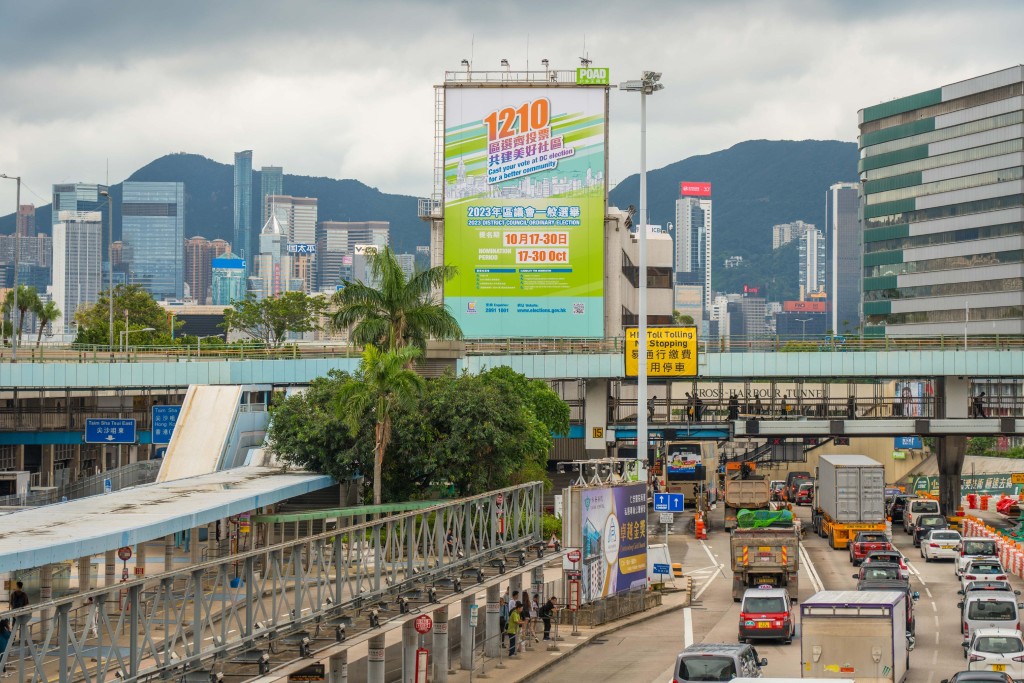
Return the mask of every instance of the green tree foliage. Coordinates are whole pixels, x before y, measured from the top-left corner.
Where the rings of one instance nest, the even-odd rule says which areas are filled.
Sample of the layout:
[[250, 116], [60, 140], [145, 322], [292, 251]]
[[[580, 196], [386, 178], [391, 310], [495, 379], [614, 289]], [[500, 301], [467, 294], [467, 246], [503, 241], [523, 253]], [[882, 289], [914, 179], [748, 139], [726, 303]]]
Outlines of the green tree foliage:
[[43, 332], [47, 325], [61, 317], [62, 312], [53, 300], [43, 303], [39, 301], [33, 311], [37, 317], [38, 323], [38, 329], [36, 343], [37, 348], [40, 345]]
[[[133, 330], [152, 328], [153, 332], [135, 332], [130, 335], [130, 344], [137, 345], [171, 344], [171, 317], [140, 284], [119, 284], [114, 287], [113, 306], [113, 344], [118, 344], [121, 332], [126, 329]], [[78, 309], [74, 317], [78, 327], [76, 343], [83, 344], [107, 345], [109, 329], [109, 290], [102, 291], [96, 304]], [[175, 330], [184, 324], [179, 321], [174, 321]]]
[[444, 339], [461, 339], [461, 329], [447, 307], [433, 299], [432, 292], [454, 276], [456, 271], [453, 266], [439, 266], [415, 273], [411, 278], [406, 278], [391, 248], [384, 247], [376, 254], [369, 256], [371, 281], [380, 284], [375, 287], [362, 282], [345, 282], [343, 288], [334, 295], [333, 304], [337, 307], [331, 318], [331, 324], [335, 329], [344, 330], [351, 327], [351, 339], [358, 344], [371, 344], [391, 350], [411, 345], [425, 350], [427, 338]]
[[[569, 407], [543, 382], [528, 379], [506, 368], [497, 368], [477, 375], [447, 375], [427, 381], [416, 402], [398, 407], [392, 414], [391, 431], [379, 475], [383, 502], [429, 497], [429, 489], [451, 485], [460, 496], [529, 481], [546, 480], [546, 462], [553, 444], [552, 434], [568, 432]], [[315, 381], [305, 393], [282, 400], [274, 406], [269, 438], [272, 449], [286, 460], [311, 470], [330, 474], [342, 480], [358, 474], [366, 475], [373, 470], [377, 432], [373, 406], [340, 414], [333, 408], [362, 389], [352, 386], [364, 383], [360, 377], [337, 372]]]
[[996, 437], [990, 437], [981, 436], [977, 437], [972, 437], [968, 439], [966, 451], [966, 455], [985, 456], [999, 455], [996, 452], [997, 441]]
[[[19, 341], [22, 337], [26, 316], [29, 311], [33, 311], [39, 306], [40, 302], [37, 290], [33, 287], [22, 285], [18, 285], [17, 290], [17, 310], [12, 318], [16, 319], [17, 329], [17, 337]], [[10, 313], [14, 307], [14, 290], [12, 289], [7, 291], [3, 306], [5, 315]]]
[[280, 348], [289, 333], [302, 333], [319, 329], [319, 318], [325, 309], [326, 303], [321, 297], [311, 297], [302, 292], [286, 292], [278, 296], [259, 299], [250, 294], [245, 299], [232, 301], [232, 308], [225, 310], [224, 322], [221, 326], [226, 330], [243, 333], [271, 348]]
[[672, 315], [673, 323], [677, 325], [693, 325], [694, 321], [693, 317], [687, 314], [681, 314], [678, 310], [674, 310]]

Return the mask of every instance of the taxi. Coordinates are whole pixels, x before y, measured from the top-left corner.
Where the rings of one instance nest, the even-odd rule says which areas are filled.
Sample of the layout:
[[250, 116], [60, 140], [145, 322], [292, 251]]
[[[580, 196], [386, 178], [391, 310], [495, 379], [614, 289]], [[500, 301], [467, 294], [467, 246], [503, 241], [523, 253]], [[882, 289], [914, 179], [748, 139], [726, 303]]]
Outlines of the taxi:
[[786, 589], [766, 585], [746, 590], [741, 601], [738, 629], [738, 638], [741, 643], [759, 639], [773, 639], [782, 640], [787, 644], [791, 643], [795, 633], [795, 624], [790, 595]]

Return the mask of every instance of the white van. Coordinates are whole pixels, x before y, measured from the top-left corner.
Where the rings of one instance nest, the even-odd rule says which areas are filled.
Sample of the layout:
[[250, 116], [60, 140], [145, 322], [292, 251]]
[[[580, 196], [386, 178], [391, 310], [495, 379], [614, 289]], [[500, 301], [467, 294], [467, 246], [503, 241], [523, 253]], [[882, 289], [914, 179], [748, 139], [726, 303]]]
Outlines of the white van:
[[971, 640], [978, 629], [998, 629], [1021, 630], [1020, 609], [1024, 607], [1024, 603], [1018, 603], [1017, 598], [1013, 593], [996, 591], [973, 592], [965, 597], [963, 601], [957, 604], [962, 609], [961, 624], [961, 630], [966, 640]]
[[910, 533], [914, 526], [914, 519], [918, 516], [924, 514], [940, 514], [939, 502], [937, 500], [925, 498], [916, 498], [907, 501], [903, 516], [903, 528], [905, 533]]

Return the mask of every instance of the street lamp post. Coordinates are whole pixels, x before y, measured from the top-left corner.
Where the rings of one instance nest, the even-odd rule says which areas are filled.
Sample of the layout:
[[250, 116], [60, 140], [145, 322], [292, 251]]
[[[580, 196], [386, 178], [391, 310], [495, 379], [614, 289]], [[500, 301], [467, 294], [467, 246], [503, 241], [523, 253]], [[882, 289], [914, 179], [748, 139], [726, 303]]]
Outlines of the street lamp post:
[[205, 336], [201, 336], [197, 337], [197, 357], [201, 358], [201, 341], [204, 339], [219, 337], [221, 335], [207, 335]]
[[132, 330], [126, 329], [120, 332], [119, 333], [119, 340], [123, 345], [123, 350], [127, 353], [128, 347], [128, 336], [132, 333], [151, 332], [156, 330], [151, 327], [141, 328], [142, 329]]
[[16, 181], [16, 197], [14, 255], [13, 298], [11, 314], [12, 328], [11, 362], [16, 364], [17, 360], [18, 332], [17, 320], [18, 306], [18, 265], [20, 261], [20, 233], [18, 229], [17, 222], [20, 211], [20, 196], [21, 176], [14, 177], [4, 174], [0, 174], [0, 178], [7, 179], [11, 179]]
[[809, 318], [803, 319], [793, 319], [797, 322], [802, 323], [802, 332], [801, 341], [805, 341], [806, 337], [806, 322], [813, 320]]
[[638, 306], [637, 441], [637, 458], [647, 462], [648, 448], [647, 393], [647, 206], [646, 157], [646, 96], [664, 88], [660, 81], [662, 73], [650, 71], [643, 71], [642, 79], [626, 81], [620, 84], [619, 89], [628, 92], [639, 92], [641, 97], [641, 127], [640, 186], [638, 235], [639, 269]]
[[113, 267], [112, 256], [112, 245], [113, 241], [112, 228], [112, 216], [113, 212], [112, 203], [112, 196], [105, 190], [100, 192], [101, 196], [107, 196], [108, 222], [108, 313], [109, 317], [108, 344], [109, 350], [112, 355], [113, 349], [113, 300], [114, 296], [112, 271]]

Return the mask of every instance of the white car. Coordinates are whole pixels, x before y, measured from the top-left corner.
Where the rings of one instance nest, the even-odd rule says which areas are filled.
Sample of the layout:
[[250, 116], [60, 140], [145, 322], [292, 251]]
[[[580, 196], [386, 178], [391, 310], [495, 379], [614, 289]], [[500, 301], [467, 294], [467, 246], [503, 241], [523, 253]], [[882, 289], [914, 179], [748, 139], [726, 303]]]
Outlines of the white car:
[[967, 562], [961, 573], [961, 589], [964, 589], [967, 583], [973, 581], [1008, 581], [1008, 575], [998, 559], [994, 558], [976, 558]]
[[955, 568], [955, 572], [959, 577], [963, 568], [968, 561], [972, 559], [985, 557], [992, 558], [998, 557], [998, 550], [996, 540], [982, 537], [963, 537], [958, 549], [959, 555], [956, 562]]
[[939, 559], [949, 559], [956, 560], [959, 556], [958, 547], [962, 539], [959, 532], [947, 529], [932, 530], [927, 536], [922, 539], [920, 546], [921, 557], [928, 562]]
[[1015, 680], [1024, 678], [1024, 642], [1019, 631], [1011, 629], [979, 629], [974, 632], [973, 638], [964, 641], [965, 656], [968, 660], [968, 671], [992, 671], [1006, 673]]

